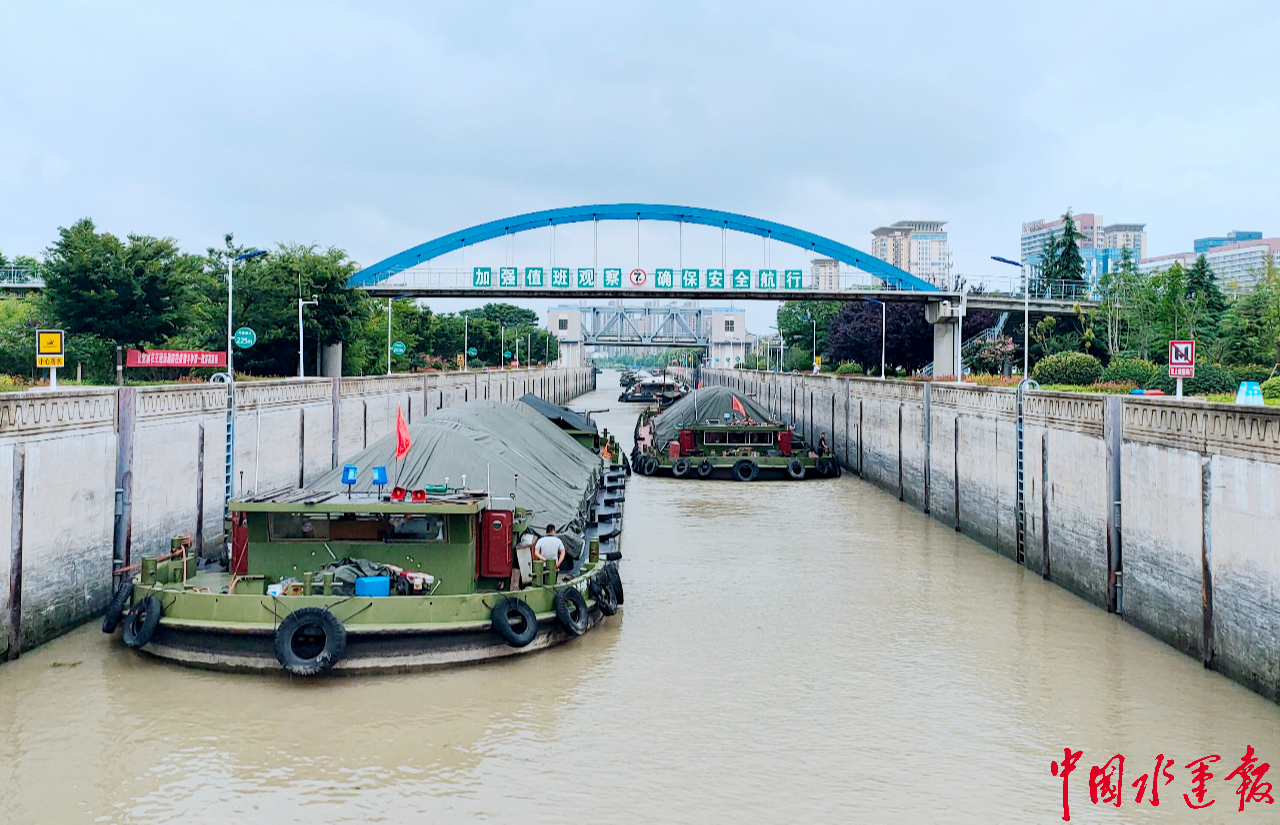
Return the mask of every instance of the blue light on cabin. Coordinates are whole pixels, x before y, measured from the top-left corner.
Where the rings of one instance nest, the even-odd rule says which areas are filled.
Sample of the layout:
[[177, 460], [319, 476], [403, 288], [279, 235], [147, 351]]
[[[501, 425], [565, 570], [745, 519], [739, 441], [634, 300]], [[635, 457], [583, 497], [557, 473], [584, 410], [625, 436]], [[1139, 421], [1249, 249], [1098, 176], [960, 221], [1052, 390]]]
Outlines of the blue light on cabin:
[[342, 476], [342, 483], [346, 485], [354, 485], [357, 481], [357, 467], [354, 465], [344, 465]]
[[382, 486], [388, 483], [387, 471], [385, 466], [377, 466], [372, 469], [372, 483], [378, 486]]

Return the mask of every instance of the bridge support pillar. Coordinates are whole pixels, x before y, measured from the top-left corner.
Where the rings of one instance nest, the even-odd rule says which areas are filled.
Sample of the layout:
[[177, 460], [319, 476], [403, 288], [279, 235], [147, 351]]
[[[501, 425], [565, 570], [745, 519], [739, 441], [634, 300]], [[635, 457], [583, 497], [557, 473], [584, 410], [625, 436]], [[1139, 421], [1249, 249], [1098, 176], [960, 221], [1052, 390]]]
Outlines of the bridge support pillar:
[[957, 379], [962, 375], [961, 354], [961, 326], [965, 309], [962, 302], [941, 301], [928, 303], [926, 307], [926, 320], [932, 325], [934, 346], [933, 375], [936, 377], [953, 376]]

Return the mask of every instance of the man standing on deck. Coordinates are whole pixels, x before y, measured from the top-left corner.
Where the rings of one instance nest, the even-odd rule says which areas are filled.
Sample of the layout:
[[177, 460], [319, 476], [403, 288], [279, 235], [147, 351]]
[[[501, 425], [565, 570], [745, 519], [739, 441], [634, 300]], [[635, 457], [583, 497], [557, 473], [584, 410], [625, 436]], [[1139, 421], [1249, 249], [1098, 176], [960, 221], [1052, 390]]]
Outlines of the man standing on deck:
[[554, 564], [557, 571], [566, 554], [563, 542], [556, 535], [556, 528], [553, 523], [546, 526], [546, 535], [537, 541], [534, 547], [533, 554], [534, 560], [540, 560]]

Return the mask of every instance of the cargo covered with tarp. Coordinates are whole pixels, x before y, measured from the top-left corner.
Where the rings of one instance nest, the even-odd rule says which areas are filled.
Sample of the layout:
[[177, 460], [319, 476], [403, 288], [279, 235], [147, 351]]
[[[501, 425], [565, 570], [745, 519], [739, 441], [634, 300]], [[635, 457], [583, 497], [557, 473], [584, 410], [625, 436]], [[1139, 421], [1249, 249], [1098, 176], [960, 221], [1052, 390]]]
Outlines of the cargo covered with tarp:
[[597, 432], [597, 428], [594, 422], [584, 413], [546, 401], [531, 393], [523, 396], [518, 400], [522, 403], [527, 404], [548, 419], [556, 423], [563, 429], [591, 432]]
[[652, 424], [652, 443], [661, 446], [677, 438], [681, 429], [688, 426], [710, 423], [724, 423], [726, 414], [730, 416], [729, 421], [733, 423], [775, 423], [764, 408], [748, 397], [728, 387], [715, 386], [692, 391], [654, 418]]
[[[530, 405], [516, 401], [503, 404], [481, 400], [433, 413], [426, 420], [407, 426], [413, 444], [402, 462], [396, 459], [397, 439], [395, 432], [378, 440], [346, 462], [357, 467], [357, 483], [352, 486], [353, 492], [376, 492], [371, 468], [386, 466], [389, 485], [416, 490], [448, 484], [453, 487], [462, 487], [464, 475], [468, 489], [485, 488], [500, 509], [512, 495], [516, 506], [534, 513], [533, 522], [539, 529], [553, 522], [573, 551], [580, 551], [583, 526], [601, 468], [600, 459]], [[342, 466], [325, 474], [310, 487], [319, 491], [346, 492], [347, 486], [342, 483]]]

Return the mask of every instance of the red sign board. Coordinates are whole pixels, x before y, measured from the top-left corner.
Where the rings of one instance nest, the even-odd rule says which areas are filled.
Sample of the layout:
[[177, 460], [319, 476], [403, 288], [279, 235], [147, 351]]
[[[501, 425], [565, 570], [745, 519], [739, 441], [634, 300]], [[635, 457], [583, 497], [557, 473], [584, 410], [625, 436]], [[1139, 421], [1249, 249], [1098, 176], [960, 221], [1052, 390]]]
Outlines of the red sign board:
[[131, 367], [225, 367], [227, 363], [225, 351], [211, 351], [141, 350], [129, 349], [127, 353], [126, 366]]
[[1169, 341], [1169, 356], [1168, 360], [1170, 377], [1179, 378], [1193, 378], [1195, 374], [1195, 341]]

